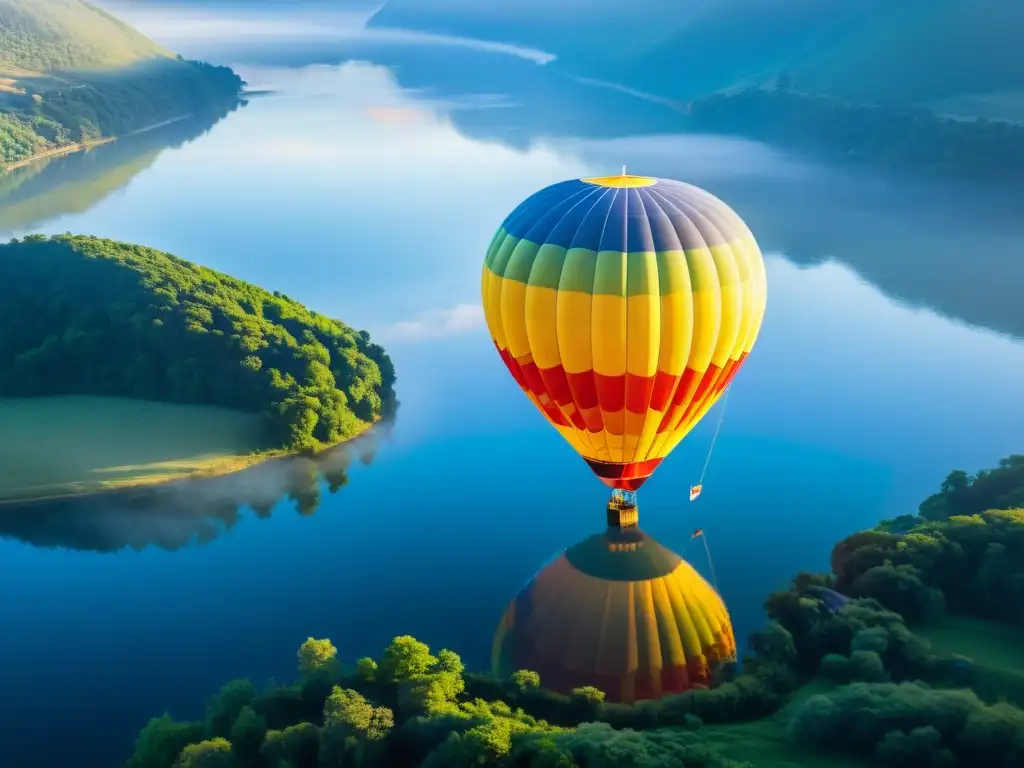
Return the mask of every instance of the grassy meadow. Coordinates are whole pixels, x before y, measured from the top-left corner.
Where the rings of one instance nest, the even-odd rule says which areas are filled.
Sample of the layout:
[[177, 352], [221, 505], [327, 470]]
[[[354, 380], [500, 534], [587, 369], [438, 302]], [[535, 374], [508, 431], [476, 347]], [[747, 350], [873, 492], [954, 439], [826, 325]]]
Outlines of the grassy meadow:
[[975, 678], [972, 688], [986, 701], [1007, 700], [1024, 707], [1024, 631], [1007, 626], [978, 619], [947, 615], [939, 624], [926, 629], [919, 629], [918, 633], [929, 640], [935, 650], [958, 654], [967, 658], [975, 665]]
[[[828, 692], [835, 688], [834, 684], [825, 680], [814, 680], [795, 693], [786, 705], [774, 715], [760, 720], [728, 725], [705, 726], [699, 731], [701, 743], [706, 745], [719, 754], [737, 761], [747, 761], [757, 766], [763, 765], [775, 768], [805, 768], [810, 765], [807, 750], [794, 742], [787, 735], [788, 726], [795, 712], [812, 696]], [[817, 768], [868, 768], [868, 763], [851, 757], [831, 755], [815, 755], [813, 765]]]
[[256, 461], [255, 453], [266, 449], [267, 443], [259, 416], [214, 407], [172, 404], [90, 396], [38, 398], [0, 398], [0, 501], [92, 492], [177, 479], [200, 474], [220, 474], [240, 469]]

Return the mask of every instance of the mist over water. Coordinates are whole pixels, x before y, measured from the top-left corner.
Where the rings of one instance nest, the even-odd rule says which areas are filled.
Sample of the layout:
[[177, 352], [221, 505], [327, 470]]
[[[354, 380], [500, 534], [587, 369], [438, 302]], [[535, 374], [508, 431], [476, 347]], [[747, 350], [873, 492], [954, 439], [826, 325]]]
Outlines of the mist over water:
[[505, 42], [401, 29], [367, 28], [367, 23], [379, 6], [346, 8], [318, 5], [284, 8], [270, 4], [261, 8], [241, 9], [210, 4], [146, 8], [134, 3], [107, 2], [103, 5], [161, 44], [185, 55], [190, 51], [202, 51], [210, 43], [226, 43], [230, 46], [279, 45], [291, 42], [332, 41], [337, 43], [358, 42], [365, 45], [434, 46], [458, 47], [480, 52], [510, 55], [542, 65], [554, 60], [553, 54], [534, 48]]

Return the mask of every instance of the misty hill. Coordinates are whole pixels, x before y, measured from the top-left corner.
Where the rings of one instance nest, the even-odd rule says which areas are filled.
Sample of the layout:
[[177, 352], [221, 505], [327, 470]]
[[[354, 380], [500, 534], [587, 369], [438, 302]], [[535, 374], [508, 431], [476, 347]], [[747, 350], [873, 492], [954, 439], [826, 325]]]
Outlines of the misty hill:
[[78, 149], [136, 131], [214, 110], [236, 102], [244, 81], [229, 69], [177, 58], [108, 13], [78, 0], [0, 0], [0, 168], [16, 166], [34, 158]]
[[987, 100], [1011, 101], [1018, 90], [1024, 98], [1024, 56], [1019, 55], [1017, 36], [1024, 25], [1024, 4], [1014, 0], [839, 0], [692, 0], [684, 4], [667, 0], [565, 0], [557, 4], [538, 0], [500, 0], [484, 3], [473, 0], [389, 0], [371, 20], [370, 25], [408, 28], [487, 39], [541, 48], [559, 56], [556, 66], [675, 98], [687, 99], [731, 86], [763, 82], [786, 70], [797, 88], [860, 102], [887, 101], [928, 104], [946, 99], [945, 109], [969, 113]]
[[155, 57], [172, 57], [172, 54], [105, 11], [79, 0], [0, 0], [0, 66], [37, 71], [117, 66]]

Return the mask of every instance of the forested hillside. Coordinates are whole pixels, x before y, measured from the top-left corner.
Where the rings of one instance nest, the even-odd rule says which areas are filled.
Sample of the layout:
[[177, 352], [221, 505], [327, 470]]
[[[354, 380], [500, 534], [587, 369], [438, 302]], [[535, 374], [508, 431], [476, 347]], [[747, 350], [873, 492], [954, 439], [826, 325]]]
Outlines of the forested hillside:
[[179, 403], [206, 404], [265, 414], [276, 445], [291, 449], [316, 448], [343, 440], [394, 411], [394, 370], [389, 357], [367, 334], [307, 310], [295, 301], [150, 248], [91, 237], [65, 235], [48, 238], [38, 235], [0, 246], [0, 396], [17, 397], [74, 394], [116, 396]]
[[236, 102], [244, 81], [229, 69], [177, 58], [114, 17], [79, 0], [0, 0], [0, 168], [39, 155], [118, 136], [173, 119], [219, 109]]
[[154, 57], [174, 57], [170, 53], [103, 10], [78, 0], [0, 0], [0, 65], [36, 72], [58, 70], [116, 66]]

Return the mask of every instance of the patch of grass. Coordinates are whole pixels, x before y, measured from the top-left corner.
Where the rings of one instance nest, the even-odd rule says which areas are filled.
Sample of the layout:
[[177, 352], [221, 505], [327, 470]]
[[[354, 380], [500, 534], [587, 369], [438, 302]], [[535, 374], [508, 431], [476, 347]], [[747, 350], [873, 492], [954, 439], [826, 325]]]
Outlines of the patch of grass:
[[807, 700], [813, 696], [831, 691], [836, 685], [824, 680], [816, 680], [801, 688], [780, 711], [771, 717], [740, 724], [720, 726], [706, 726], [699, 731], [701, 742], [711, 747], [720, 755], [739, 761], [748, 761], [755, 766], [779, 768], [867, 768], [871, 763], [848, 757], [810, 753], [790, 740], [787, 735], [787, 727], [795, 711]]
[[976, 667], [974, 689], [978, 695], [990, 703], [1002, 699], [1008, 700], [1020, 706], [1024, 705], [1024, 631], [1016, 628], [978, 619], [955, 616], [947, 616], [939, 623], [929, 628], [916, 630], [919, 634], [928, 639], [937, 651], [958, 654], [971, 660]]
[[203, 474], [222, 474], [240, 469], [266, 457], [267, 439], [260, 416], [220, 408], [87, 396], [37, 398], [0, 398], [0, 501], [93, 492], [127, 486], [147, 484]]

